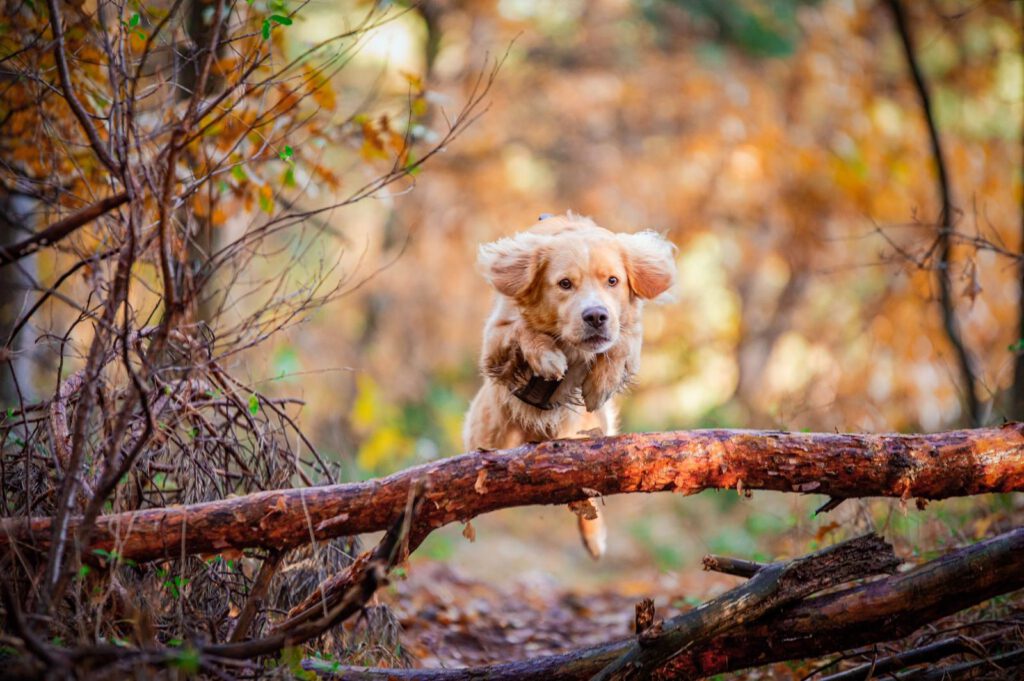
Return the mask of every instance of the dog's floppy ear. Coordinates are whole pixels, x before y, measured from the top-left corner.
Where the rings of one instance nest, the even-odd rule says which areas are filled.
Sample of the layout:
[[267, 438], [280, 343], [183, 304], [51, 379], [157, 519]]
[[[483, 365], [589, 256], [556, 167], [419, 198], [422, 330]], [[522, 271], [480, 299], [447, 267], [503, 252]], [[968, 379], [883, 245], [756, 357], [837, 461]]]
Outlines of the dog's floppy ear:
[[478, 266], [486, 279], [501, 294], [514, 298], [521, 296], [528, 291], [543, 267], [545, 250], [542, 238], [537, 235], [527, 234], [519, 234], [515, 236], [505, 238], [481, 246], [478, 255]]
[[631, 290], [641, 298], [652, 299], [668, 290], [675, 283], [676, 267], [674, 258], [675, 246], [665, 238], [653, 231], [644, 231], [633, 234], [621, 234], [617, 235], [623, 247], [624, 261]]

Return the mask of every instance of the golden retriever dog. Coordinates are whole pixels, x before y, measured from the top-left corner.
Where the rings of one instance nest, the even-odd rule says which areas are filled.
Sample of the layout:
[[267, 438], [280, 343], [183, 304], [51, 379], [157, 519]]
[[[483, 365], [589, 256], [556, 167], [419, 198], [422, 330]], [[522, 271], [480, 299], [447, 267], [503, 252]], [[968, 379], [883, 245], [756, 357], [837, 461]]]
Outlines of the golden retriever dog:
[[[642, 338], [641, 315], [644, 302], [666, 292], [675, 281], [674, 246], [655, 232], [613, 233], [572, 212], [562, 216], [544, 217], [530, 230], [481, 246], [477, 265], [498, 294], [484, 331], [480, 366], [485, 381], [469, 407], [463, 431], [465, 449], [503, 449], [541, 440], [617, 432], [617, 411], [611, 397], [629, 385], [638, 368]], [[590, 512], [579, 514], [580, 528], [585, 547], [595, 559], [605, 552], [606, 533], [605, 525], [592, 504]]]

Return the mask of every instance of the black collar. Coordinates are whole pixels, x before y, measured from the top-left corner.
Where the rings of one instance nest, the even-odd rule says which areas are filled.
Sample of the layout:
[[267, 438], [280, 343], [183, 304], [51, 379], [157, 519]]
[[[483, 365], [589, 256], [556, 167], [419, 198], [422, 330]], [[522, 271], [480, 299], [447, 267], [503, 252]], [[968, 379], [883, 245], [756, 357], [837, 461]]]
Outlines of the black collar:
[[536, 376], [532, 376], [527, 384], [513, 392], [516, 397], [525, 403], [538, 409], [547, 411], [555, 408], [549, 401], [561, 383], [561, 380], [546, 380]]

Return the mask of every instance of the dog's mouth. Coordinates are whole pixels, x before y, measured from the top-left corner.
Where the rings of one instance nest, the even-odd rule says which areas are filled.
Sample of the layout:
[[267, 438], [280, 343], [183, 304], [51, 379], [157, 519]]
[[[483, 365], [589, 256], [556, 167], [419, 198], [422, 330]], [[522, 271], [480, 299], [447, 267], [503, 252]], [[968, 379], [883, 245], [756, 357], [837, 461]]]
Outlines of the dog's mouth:
[[595, 334], [589, 335], [583, 338], [580, 344], [583, 348], [592, 351], [598, 351], [603, 350], [612, 344], [612, 339], [605, 334]]

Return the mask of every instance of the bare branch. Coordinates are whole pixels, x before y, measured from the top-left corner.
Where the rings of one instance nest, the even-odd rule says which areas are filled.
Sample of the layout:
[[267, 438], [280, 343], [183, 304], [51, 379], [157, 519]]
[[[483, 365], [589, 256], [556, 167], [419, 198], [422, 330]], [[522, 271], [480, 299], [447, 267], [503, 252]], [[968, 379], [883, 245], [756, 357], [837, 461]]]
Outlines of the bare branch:
[[976, 394], [976, 377], [962, 336], [953, 298], [950, 268], [951, 236], [953, 229], [953, 212], [950, 183], [943, 148], [934, 116], [928, 87], [915, 55], [909, 27], [901, 0], [886, 0], [893, 15], [906, 61], [911, 74], [927, 127], [933, 159], [936, 166], [938, 190], [941, 202], [940, 223], [935, 242], [938, 254], [936, 273], [940, 291], [940, 303], [943, 322], [946, 335], [955, 352], [961, 376], [962, 387], [968, 410], [968, 417], [972, 426], [982, 425], [981, 405]]
[[80, 210], [52, 224], [36, 234], [17, 243], [4, 247], [0, 245], [0, 267], [5, 266], [31, 255], [43, 248], [54, 245], [74, 232], [100, 216], [126, 203], [129, 199], [127, 192], [123, 192], [107, 197]]
[[54, 58], [57, 64], [59, 77], [64, 96], [87, 137], [94, 152], [99, 159], [115, 177], [122, 178], [122, 172], [120, 167], [110, 155], [99, 135], [88, 114], [75, 93], [68, 66], [65, 51], [65, 43], [62, 22], [62, 17], [57, 0], [47, 0], [52, 31], [55, 39], [53, 49]]

